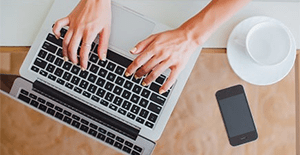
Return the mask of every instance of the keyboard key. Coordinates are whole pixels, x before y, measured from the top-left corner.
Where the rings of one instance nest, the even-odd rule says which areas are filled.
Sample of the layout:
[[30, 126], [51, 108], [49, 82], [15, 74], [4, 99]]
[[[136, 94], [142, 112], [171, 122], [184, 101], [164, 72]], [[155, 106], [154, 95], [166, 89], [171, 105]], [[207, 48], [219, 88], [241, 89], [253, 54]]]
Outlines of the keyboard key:
[[131, 151], [131, 149], [125, 146], [124, 146], [122, 150], [129, 154]]
[[141, 96], [146, 97], [144, 98], [148, 98], [150, 94], [150, 91], [146, 89], [142, 89], [144, 90], [142, 91]]
[[122, 149], [123, 145], [117, 142], [115, 142], [114, 145], [116, 147], [119, 149]]
[[92, 123], [91, 122], [89, 126], [94, 129], [97, 130], [98, 126]]
[[118, 142], [123, 143], [124, 141], [124, 139], [120, 137], [117, 136], [116, 139]]
[[105, 135], [98, 133], [97, 138], [103, 141], [105, 141], [103, 140], [107, 137]]
[[44, 99], [40, 98], [38, 98], [38, 101], [41, 103], [45, 104], [46, 101]]
[[131, 142], [125, 141], [125, 145], [129, 147], [129, 148], [133, 147], [133, 144]]
[[99, 69], [99, 67], [93, 64], [92, 64], [89, 70], [95, 74], [97, 74], [97, 73]]
[[49, 74], [48, 73], [42, 70], [39, 72], [42, 76], [46, 76], [45, 77]]
[[96, 80], [97, 76], [91, 73], [90, 75], [89, 73], [88, 81], [92, 82], [93, 84]]
[[95, 85], [91, 84], [90, 84], [88, 88], [88, 91], [92, 93], [96, 93], [95, 92], [97, 88]]
[[68, 110], [67, 112], [65, 109], [63, 113], [68, 116], [71, 116], [71, 114]]
[[139, 79], [133, 78], [132, 81], [138, 84], [140, 84], [141, 79]]
[[56, 52], [57, 48], [57, 47], [47, 42], [44, 42], [43, 46], [41, 47], [44, 49], [48, 51], [49, 51], [54, 54]]
[[132, 119], [135, 119], [135, 115], [131, 114], [133, 113], [128, 113], [127, 116], [128, 117]]
[[62, 58], [63, 56], [62, 50], [63, 49], [59, 48], [56, 54], [58, 56]]
[[126, 99], [130, 99], [129, 98], [131, 94], [129, 91], [125, 90], [124, 90], [122, 94], [122, 97]]
[[62, 28], [60, 31], [62, 39], [63, 38], [64, 38], [65, 35], [67, 31], [65, 28]]
[[48, 77], [50, 79], [53, 81], [57, 80], [56, 79], [56, 77], [51, 74], [49, 74]]
[[63, 63], [64, 61], [60, 58], [57, 57], [54, 63], [55, 65], [60, 67]]
[[117, 84], [120, 86], [122, 86], [125, 80], [124, 78], [118, 76], [115, 82]]
[[129, 110], [131, 106], [131, 103], [127, 101], [124, 101], [122, 107], [127, 110]]
[[121, 76], [122, 74], [123, 76], [123, 74], [125, 70], [125, 69], [119, 66], [118, 65], [115, 71], [115, 73]]
[[131, 155], [140, 155], [138, 152], [134, 151], [132, 151]]
[[72, 64], [70, 62], [66, 61], [65, 61], [63, 65], [63, 68], [68, 71], [71, 69]]
[[108, 131], [107, 136], [113, 139], [115, 138], [115, 135], [113, 133], [109, 132]]
[[132, 61], [131, 60], [116, 53], [110, 50], [108, 50], [107, 53], [107, 59], [108, 59], [124, 67], [125, 68], [126, 68], [130, 65]]
[[116, 85], [113, 91], [115, 94], [120, 95], [123, 89], [121, 87], [117, 86]]
[[133, 83], [129, 81], [126, 81], [124, 85], [125, 88], [129, 90], [131, 90], [131, 89], [133, 85]]
[[100, 104], [105, 105], [103, 106], [108, 106], [109, 103], [106, 101], [102, 99], [100, 102]]
[[120, 106], [123, 101], [123, 99], [117, 96], [116, 96], [114, 100], [114, 104], [117, 104], [115, 105]]
[[114, 95], [109, 92], [107, 92], [105, 98], [107, 101], [111, 102], [113, 100], [114, 96]]
[[56, 68], [56, 69], [54, 73], [56, 76], [61, 77], [62, 73], [63, 75], [63, 70], [59, 68]]
[[49, 108], [48, 108], [46, 112], [51, 115], [53, 116], [55, 112], [53, 109]]
[[27, 97], [21, 94], [19, 94], [18, 99], [19, 99], [27, 103], [31, 102], [30, 101], [30, 98]]
[[113, 139], [107, 137], [105, 141], [107, 143], [111, 145], [113, 145], [114, 141]]
[[71, 123], [72, 119], [66, 116], [65, 116], [63, 120], [65, 122], [69, 124]]
[[142, 150], [142, 148], [138, 146], [135, 145], [134, 147], [134, 151], [135, 150], [139, 152], [143, 151]]
[[114, 71], [114, 70], [116, 66], [116, 65], [110, 62], [109, 62], [107, 66], [106, 67], [108, 70], [113, 71]]
[[74, 91], [80, 94], [82, 91], [83, 90], [77, 87], [76, 88], [75, 86]]
[[145, 124], [147, 127], [152, 128], [153, 128], [154, 125], [151, 123], [147, 121]]
[[76, 86], [79, 82], [80, 80], [81, 79], [75, 76], [74, 75], [71, 81], [71, 83], [75, 84]]
[[155, 104], [151, 103], [150, 104], [148, 108], [148, 109], [157, 114], [159, 114], [161, 110], [161, 107]]
[[143, 118], [147, 118], [147, 117], [149, 113], [147, 110], [143, 109], [142, 109], [139, 115], [140, 116]]
[[132, 100], [132, 102], [137, 104], [140, 98], [138, 95], [134, 94], [133, 94], [130, 100], [131, 102]]
[[117, 110], [117, 107], [115, 105], [111, 104], [110, 103], [109, 108], [115, 111]]
[[85, 91], [82, 93], [85, 97], [90, 98], [91, 94]]
[[164, 81], [166, 78], [164, 75], [160, 75], [155, 81], [160, 84], [162, 85]]
[[82, 123], [86, 125], [88, 125], [90, 123], [84, 119], [81, 119], [81, 123]]
[[73, 68], [72, 66], [71, 72], [77, 75], [79, 73], [80, 69], [78, 66], [74, 65], [73, 64]]
[[155, 123], [157, 119], [157, 115], [156, 115], [152, 113], [149, 115], [149, 116], [148, 120], [154, 123]]
[[61, 120], [62, 120], [63, 116], [61, 113], [57, 112], [55, 113], [55, 117]]
[[49, 102], [46, 102], [46, 105], [49, 107], [53, 108], [54, 106], [55, 105]]
[[97, 95], [102, 98], [103, 98], [104, 95], [106, 91], [100, 88], [98, 88], [98, 90], [96, 94]]
[[158, 103], [158, 104], [163, 106], [166, 100], [166, 99], [154, 93], [152, 93], [150, 99], [151, 100], [157, 103]]
[[67, 82], [68, 81], [70, 80], [72, 75], [70, 73], [66, 72], [65, 72], [63, 76], [63, 80], [64, 78]]
[[105, 89], [111, 91], [113, 88], [114, 86], [115, 85], [109, 82], [107, 82], [105, 86]]
[[95, 137], [97, 134], [97, 132], [95, 130], [91, 129], [90, 129], [88, 133], [89, 134]]
[[58, 78], [57, 80], [57, 84], [58, 83], [62, 85], [64, 85], [65, 81], [61, 79]]
[[103, 87], [105, 82], [105, 80], [99, 77], [96, 83], [98, 86]]
[[85, 132], [87, 132], [89, 128], [86, 126], [82, 124], [80, 127], [80, 131], [81, 130]]
[[81, 71], [79, 75], [81, 77], [85, 79], [88, 75], [88, 72], [86, 71]]
[[80, 84], [79, 85], [81, 88], [86, 89], [88, 85], [88, 82], [84, 80], [81, 80]]
[[23, 89], [22, 88], [20, 92], [25, 95], [27, 96], [29, 93], [29, 92]]
[[47, 52], [43, 50], [40, 50], [39, 54], [38, 52], [38, 56], [44, 59], [46, 57], [47, 53]]
[[119, 107], [118, 111], [120, 114], [125, 115], [126, 113], [126, 111], [120, 108]]
[[91, 62], [96, 63], [97, 63], [98, 59], [99, 60], [97, 55], [93, 54], [92, 53], [89, 59]]
[[46, 40], [51, 42], [61, 47], [62, 47], [62, 39], [61, 38], [57, 39], [56, 38], [53, 34], [49, 33], [46, 39]]
[[98, 64], [103, 67], [105, 67], [107, 63], [107, 61], [105, 61], [99, 60]]
[[138, 113], [140, 109], [141, 108], [135, 105], [133, 105], [131, 109], [131, 112], [135, 114], [139, 114]]
[[47, 68], [46, 69], [47, 71], [51, 73], [55, 70], [55, 66], [51, 64], [48, 64]]
[[73, 126], [77, 128], [79, 128], [80, 124], [80, 123], [74, 120], [73, 120], [71, 124]]
[[46, 67], [47, 62], [39, 58], [36, 58], [35, 62], [34, 63], [35, 65], [43, 69]]
[[33, 99], [37, 99], [37, 96], [33, 94], [30, 93], [29, 97]]
[[146, 108], [149, 102], [150, 101], [148, 101], [143, 98], [142, 98], [140, 102], [139, 101], [139, 105], [145, 108]]
[[145, 120], [139, 117], [137, 117], [136, 120], [138, 122], [142, 124], [143, 124]]
[[57, 106], [56, 105], [54, 109], [60, 112], [64, 111], [63, 110], [63, 109]]
[[96, 101], [94, 102], [99, 102], [100, 100], [100, 98], [94, 95], [92, 95], [92, 100]]
[[78, 121], [81, 119], [76, 115], [75, 116], [73, 113], [72, 118]]
[[100, 127], [99, 126], [98, 130], [100, 133], [105, 134], [106, 134], [107, 131], [104, 129]]
[[150, 90], [155, 91], [153, 92], [159, 93], [159, 90], [160, 86], [153, 82], [152, 82], [150, 86]]
[[137, 85], [136, 84], [133, 88], [133, 92], [136, 92], [134, 93], [139, 94], [141, 91], [142, 87]]
[[106, 77], [107, 71], [108, 70], [106, 70], [102, 68], [101, 68], [98, 74], [100, 76], [104, 78]]
[[52, 54], [50, 52], [47, 56], [46, 60], [49, 62], [53, 62], [55, 58], [56, 57]]
[[112, 73], [109, 73], [107, 77], [108, 80], [112, 82], [114, 82], [114, 81], [116, 77], [116, 75]]
[[67, 84], [65, 86], [70, 89], [74, 88], [73, 87], [73, 85], [69, 83], [65, 83]]
[[32, 70], [35, 72], [38, 72], [39, 70], [40, 69], [35, 66], [32, 66], [31, 69]]

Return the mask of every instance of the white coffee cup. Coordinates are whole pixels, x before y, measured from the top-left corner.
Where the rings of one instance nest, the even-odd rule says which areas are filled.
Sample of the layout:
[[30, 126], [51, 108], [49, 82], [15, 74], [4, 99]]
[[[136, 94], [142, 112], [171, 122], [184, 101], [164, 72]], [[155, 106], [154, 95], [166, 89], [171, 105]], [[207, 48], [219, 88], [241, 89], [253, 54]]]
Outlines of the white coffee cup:
[[250, 57], [257, 63], [264, 66], [268, 66], [275, 65], [279, 64], [285, 60], [289, 54], [291, 50], [292, 41], [289, 35], [288, 29], [283, 24], [279, 24], [272, 22], [264, 22], [257, 24], [250, 29], [247, 34], [245, 39], [239, 39], [237, 42], [240, 44], [244, 44], [246, 48], [246, 50]]

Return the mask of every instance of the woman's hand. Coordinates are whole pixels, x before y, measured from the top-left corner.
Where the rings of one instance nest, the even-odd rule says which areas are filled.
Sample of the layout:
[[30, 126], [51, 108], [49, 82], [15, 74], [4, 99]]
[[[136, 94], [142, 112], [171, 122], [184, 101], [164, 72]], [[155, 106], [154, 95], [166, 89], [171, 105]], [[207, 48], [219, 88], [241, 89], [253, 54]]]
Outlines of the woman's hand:
[[53, 32], [58, 39], [60, 36], [60, 32], [61, 28], [65, 26], [70, 26], [64, 38], [63, 43], [63, 52], [64, 60], [70, 59], [74, 64], [78, 64], [77, 54], [77, 50], [81, 40], [82, 40], [82, 43], [80, 51], [80, 64], [83, 71], [87, 68], [88, 55], [91, 49], [92, 44], [98, 33], [100, 37], [98, 49], [98, 55], [101, 60], [105, 60], [107, 51], [109, 38], [110, 34], [111, 16], [111, 0], [81, 0], [75, 8], [68, 16], [58, 20], [55, 24], [53, 28]]
[[187, 32], [184, 28], [180, 28], [168, 31], [153, 35], [137, 44], [135, 48], [130, 51], [133, 54], [140, 54], [128, 67], [125, 74], [127, 77], [135, 73], [135, 78], [140, 78], [150, 72], [141, 85], [148, 85], [167, 69], [170, 68], [171, 72], [166, 82], [162, 86], [159, 91], [160, 94], [166, 92], [174, 83], [179, 74], [184, 68], [188, 61], [191, 55], [196, 49], [198, 45]]

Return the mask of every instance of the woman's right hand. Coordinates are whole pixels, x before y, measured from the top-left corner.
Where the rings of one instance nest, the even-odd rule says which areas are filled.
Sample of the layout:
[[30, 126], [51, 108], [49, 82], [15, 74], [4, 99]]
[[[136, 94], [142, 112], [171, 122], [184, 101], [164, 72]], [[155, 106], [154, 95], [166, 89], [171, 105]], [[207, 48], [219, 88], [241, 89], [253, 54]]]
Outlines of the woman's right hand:
[[69, 26], [67, 33], [65, 35], [63, 42], [63, 52], [64, 60], [70, 59], [74, 64], [78, 64], [77, 54], [77, 50], [81, 40], [82, 42], [80, 53], [80, 65], [82, 70], [85, 70], [87, 67], [88, 57], [93, 41], [99, 33], [99, 45], [97, 50], [99, 58], [102, 60], [105, 60], [107, 51], [109, 38], [110, 34], [111, 16], [111, 0], [81, 0], [75, 8], [68, 16], [58, 20], [55, 24], [53, 28], [53, 32], [58, 39], [60, 36], [60, 32], [61, 28], [65, 26]]

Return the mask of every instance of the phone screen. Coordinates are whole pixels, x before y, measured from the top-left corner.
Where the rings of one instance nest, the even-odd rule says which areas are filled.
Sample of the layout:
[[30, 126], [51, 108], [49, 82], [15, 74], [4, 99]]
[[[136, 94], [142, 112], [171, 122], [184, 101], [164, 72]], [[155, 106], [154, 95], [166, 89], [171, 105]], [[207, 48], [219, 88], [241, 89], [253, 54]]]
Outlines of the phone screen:
[[256, 130], [254, 125], [249, 107], [247, 101], [246, 96], [242, 93], [238, 94], [230, 97], [219, 100], [219, 103], [223, 118], [227, 129], [228, 135], [230, 138], [250, 132]]

